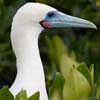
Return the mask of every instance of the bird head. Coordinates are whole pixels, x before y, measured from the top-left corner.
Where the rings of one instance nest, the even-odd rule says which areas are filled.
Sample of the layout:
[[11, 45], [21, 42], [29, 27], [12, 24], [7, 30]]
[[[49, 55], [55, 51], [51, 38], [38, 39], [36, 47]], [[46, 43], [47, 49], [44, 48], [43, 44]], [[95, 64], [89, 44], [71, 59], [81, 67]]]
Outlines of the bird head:
[[[28, 3], [26, 4], [20, 8], [14, 18], [14, 19], [18, 19], [16, 20], [17, 22], [16, 21], [17, 26], [21, 27], [20, 26], [21, 25], [26, 26], [35, 26], [33, 27], [37, 26], [42, 29], [49, 28], [53, 28], [68, 27], [75, 27], [90, 28], [95, 28], [96, 30], [96, 27], [92, 22], [88, 21], [85, 20], [80, 18], [74, 17], [71, 16], [63, 13], [57, 10], [56, 9], [44, 4], [38, 3]], [[19, 25], [18, 24], [19, 22], [21, 24]]]

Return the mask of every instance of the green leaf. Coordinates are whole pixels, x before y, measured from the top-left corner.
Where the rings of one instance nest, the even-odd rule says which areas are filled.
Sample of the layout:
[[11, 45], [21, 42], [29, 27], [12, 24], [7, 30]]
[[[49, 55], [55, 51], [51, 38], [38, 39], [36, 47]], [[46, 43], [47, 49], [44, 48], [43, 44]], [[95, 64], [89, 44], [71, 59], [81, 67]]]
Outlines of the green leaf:
[[100, 78], [99, 78], [96, 83], [96, 86], [99, 87], [100, 83]]
[[96, 96], [98, 99], [99, 100], [100, 98], [100, 79], [98, 79], [96, 83]]
[[91, 64], [90, 67], [90, 73], [92, 78], [93, 84], [94, 82], [94, 64]]
[[28, 100], [26, 90], [21, 90], [16, 96], [16, 100]]
[[40, 92], [39, 91], [37, 92], [30, 97], [29, 100], [39, 100]]
[[52, 85], [49, 90], [49, 92], [50, 100], [63, 100], [63, 92], [62, 92], [64, 84], [64, 77], [58, 72], [57, 71], [55, 79]]
[[97, 90], [96, 96], [98, 99], [99, 100], [100, 100], [100, 83]]
[[64, 43], [58, 36], [54, 36], [51, 41], [50, 38], [47, 37], [47, 36], [45, 37], [46, 43], [49, 49], [48, 48], [49, 55], [49, 59], [50, 57], [51, 62], [55, 62], [58, 66], [60, 63], [63, 55], [64, 56], [65, 55], [66, 56], [66, 60], [68, 64], [68, 66], [71, 66], [72, 68], [73, 65], [78, 66], [78, 61], [77, 63], [74, 51], [70, 52], [70, 55], [69, 52], [68, 48]]
[[94, 88], [93, 84], [94, 85], [91, 74], [86, 64], [85, 63], [81, 63], [77, 68], [78, 71], [81, 72], [88, 81], [92, 90], [91, 93], [92, 96], [94, 94], [94, 90], [93, 86]]
[[10, 89], [6, 86], [4, 86], [0, 91], [0, 100], [14, 100], [14, 97], [9, 90]]
[[66, 55], [62, 57], [60, 68], [61, 68], [61, 71], [64, 77], [65, 81], [64, 87], [63, 90], [63, 94], [64, 100], [80, 100], [84, 99], [82, 100], [87, 100], [91, 90], [91, 88], [88, 81], [81, 72], [79, 72], [76, 68], [77, 68], [75, 64], [75, 68], [73, 65], [72, 66], [73, 62], [71, 64], [71, 62], [69, 59], [70, 64], [68, 64], [67, 57]]
[[63, 41], [64, 40], [61, 40], [58, 36], [54, 36], [52, 40], [52, 44], [54, 49], [52, 50], [54, 50], [55, 60], [57, 64], [59, 64], [62, 56], [63, 55], [67, 54], [68, 50], [66, 49], [68, 49], [65, 45]]

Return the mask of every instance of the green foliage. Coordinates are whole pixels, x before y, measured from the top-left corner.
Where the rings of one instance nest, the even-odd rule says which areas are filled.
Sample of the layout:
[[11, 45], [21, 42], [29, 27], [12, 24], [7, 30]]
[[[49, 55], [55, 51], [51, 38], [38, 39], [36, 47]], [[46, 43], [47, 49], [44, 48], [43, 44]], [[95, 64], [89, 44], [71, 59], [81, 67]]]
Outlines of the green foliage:
[[100, 85], [99, 85], [96, 96], [97, 96], [98, 100], [100, 99]]
[[23, 90], [16, 95], [16, 100], [28, 100], [28, 98], [25, 90]]
[[[46, 42], [48, 40], [47, 44], [48, 44], [49, 49], [48, 49], [50, 52], [50, 54], [52, 49], [52, 54], [50, 55], [55, 54], [56, 56], [57, 58], [54, 59], [58, 59], [58, 63], [56, 60], [52, 59], [50, 60], [52, 60], [60, 67], [60, 71], [64, 77], [65, 82], [64, 85], [63, 90], [62, 88], [63, 93], [63, 97], [64, 99], [62, 100], [78, 100], [82, 99], [87, 100], [91, 93], [92, 96], [93, 94], [93, 83], [91, 75], [89, 71], [89, 70], [86, 65], [82, 63], [83, 64], [78, 65], [80, 64], [71, 57], [70, 56], [70, 52], [68, 52], [68, 48], [66, 48], [66, 47], [59, 37], [56, 36], [54, 37], [53, 38], [50, 42], [48, 38], [46, 38]], [[62, 52], [59, 52], [60, 48], [63, 50], [64, 50], [64, 52], [60, 51]], [[60, 54], [60, 56], [57, 56], [58, 55]]]
[[3, 87], [0, 91], [0, 100], [14, 100], [14, 98], [12, 94], [10, 92], [8, 87], [7, 86]]
[[28, 99], [27, 94], [25, 90], [21, 90], [16, 96], [16, 100], [39, 100], [39, 92], [37, 92], [30, 97]]
[[[53, 97], [51, 94], [51, 100], [99, 100], [100, 92], [99, 87], [100, 85], [95, 85], [94, 82], [94, 66], [92, 63], [90, 66], [90, 70], [85, 63], [81, 63], [77, 62], [75, 58], [76, 58], [74, 53], [74, 60], [73, 57], [67, 47], [63, 42], [58, 36], [55, 36], [51, 39], [47, 37], [45, 37], [46, 42], [48, 47], [48, 52], [49, 52], [48, 54], [49, 58], [51, 61], [51, 63], [55, 64], [58, 69], [59, 67], [59, 70], [61, 74], [64, 78], [64, 84], [61, 86], [63, 86], [62, 91], [61, 93], [59, 89], [61, 87], [55, 89], [58, 89], [54, 93], [52, 91]], [[51, 90], [55, 91], [54, 85], [55, 81], [54, 81], [53, 85], [53, 89]], [[60, 92], [60, 94], [63, 94], [59, 96], [58, 93]], [[52, 55], [56, 55], [55, 57]], [[99, 82], [98, 80], [98, 84], [100, 84]], [[56, 87], [57, 85], [57, 84], [55, 85]], [[58, 97], [60, 98], [56, 98]], [[59, 80], [60, 82], [60, 79]], [[59, 82], [58, 83], [59, 85]]]
[[61, 74], [57, 72], [53, 83], [49, 90], [49, 94], [50, 100], [63, 100], [63, 92], [62, 89], [63, 91], [64, 82], [64, 78]]
[[[39, 92], [37, 92], [30, 97], [28, 99], [27, 94], [25, 90], [21, 90], [16, 96], [16, 100], [39, 100]], [[8, 87], [6, 86], [4, 86], [0, 91], [0, 100], [15, 100], [14, 97], [11, 92], [10, 92]]]
[[40, 94], [41, 93], [37, 92], [35, 94], [30, 97], [29, 96], [29, 100], [39, 100], [39, 96]]
[[86, 64], [85, 63], [81, 63], [77, 68], [77, 70], [83, 74], [88, 81], [91, 88], [91, 93], [92, 91], [91, 95], [93, 95], [94, 91], [94, 86], [93, 88], [94, 83], [93, 85], [94, 82], [92, 78], [91, 73]]

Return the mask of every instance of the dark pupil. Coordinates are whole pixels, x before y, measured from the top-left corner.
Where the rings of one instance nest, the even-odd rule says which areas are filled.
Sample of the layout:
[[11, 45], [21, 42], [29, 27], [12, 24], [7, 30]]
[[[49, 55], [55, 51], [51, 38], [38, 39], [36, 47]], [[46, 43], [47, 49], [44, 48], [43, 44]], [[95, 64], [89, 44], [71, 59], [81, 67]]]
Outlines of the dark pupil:
[[48, 17], [52, 17], [54, 14], [55, 13], [52, 12], [48, 13]]

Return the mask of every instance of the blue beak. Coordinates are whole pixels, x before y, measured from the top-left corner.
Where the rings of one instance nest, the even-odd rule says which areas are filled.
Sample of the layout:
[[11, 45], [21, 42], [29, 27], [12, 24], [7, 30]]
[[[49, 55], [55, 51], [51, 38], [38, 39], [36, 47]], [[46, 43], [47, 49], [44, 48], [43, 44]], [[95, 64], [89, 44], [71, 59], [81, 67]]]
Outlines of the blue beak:
[[46, 17], [45, 20], [42, 21], [41, 24], [43, 27], [48, 28], [53, 28], [68, 27], [75, 27], [88, 28], [92, 28], [97, 29], [96, 25], [89, 21], [79, 18], [64, 14], [64, 13], [57, 11], [51, 11], [53, 12], [49, 12]]

